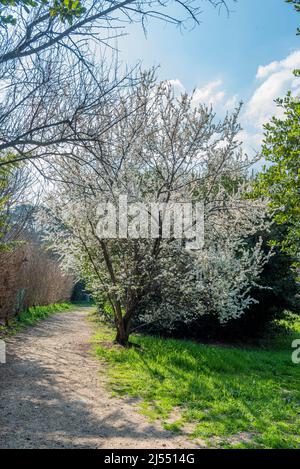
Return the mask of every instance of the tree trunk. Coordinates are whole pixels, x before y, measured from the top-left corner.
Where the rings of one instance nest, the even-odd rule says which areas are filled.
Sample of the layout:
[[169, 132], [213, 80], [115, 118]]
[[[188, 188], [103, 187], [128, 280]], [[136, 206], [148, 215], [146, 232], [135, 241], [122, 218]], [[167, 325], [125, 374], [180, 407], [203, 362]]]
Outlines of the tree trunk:
[[116, 343], [125, 347], [128, 345], [129, 334], [129, 330], [127, 333], [126, 328], [124, 323], [124, 319], [122, 319], [122, 321], [118, 323], [117, 324], [117, 334], [115, 340]]
[[125, 315], [122, 319], [121, 321], [117, 321], [116, 325], [117, 329], [117, 334], [115, 340], [116, 343], [125, 347], [127, 347], [129, 343], [130, 327], [131, 321], [131, 317], [129, 318]]

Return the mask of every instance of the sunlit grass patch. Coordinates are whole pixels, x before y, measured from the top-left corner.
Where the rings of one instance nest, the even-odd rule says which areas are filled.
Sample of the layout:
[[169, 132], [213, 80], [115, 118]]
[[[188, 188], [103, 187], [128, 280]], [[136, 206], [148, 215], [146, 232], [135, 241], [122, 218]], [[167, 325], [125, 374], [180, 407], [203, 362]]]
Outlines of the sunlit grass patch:
[[52, 314], [59, 312], [61, 312], [72, 309], [72, 305], [69, 303], [59, 303], [57, 304], [53, 304], [45, 306], [39, 306], [31, 307], [27, 310], [21, 313], [18, 318], [18, 322], [22, 324], [30, 325], [36, 322], [46, 318]]
[[[151, 419], [159, 419], [165, 427], [176, 432], [185, 431], [185, 426], [189, 427], [189, 437], [197, 439], [205, 440], [208, 446], [252, 448], [300, 448], [300, 365], [293, 364], [291, 358], [291, 349], [292, 334], [280, 339], [280, 347], [261, 349], [247, 349], [198, 344], [190, 341], [167, 339], [145, 336], [133, 336], [132, 341], [141, 347], [127, 349], [106, 346], [115, 336], [107, 326], [100, 326], [94, 339], [96, 355], [107, 362], [110, 388], [115, 395], [128, 396], [142, 399], [141, 411]], [[170, 422], [170, 417], [176, 408], [176, 419]], [[298, 334], [298, 323], [293, 333]]]
[[39, 321], [45, 319], [54, 313], [63, 312], [74, 309], [74, 305], [70, 303], [66, 302], [62, 303], [53, 304], [45, 306], [39, 306], [31, 307], [25, 311], [20, 313], [17, 318], [13, 319], [7, 326], [0, 327], [0, 336], [11, 335], [15, 333], [24, 327], [33, 325]]

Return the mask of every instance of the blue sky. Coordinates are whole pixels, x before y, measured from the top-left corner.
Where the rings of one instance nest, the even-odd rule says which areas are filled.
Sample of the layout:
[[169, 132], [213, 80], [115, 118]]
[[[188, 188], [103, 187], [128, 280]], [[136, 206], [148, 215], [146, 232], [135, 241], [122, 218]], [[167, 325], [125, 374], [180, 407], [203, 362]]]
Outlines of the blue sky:
[[[272, 105], [272, 100], [292, 87], [296, 94], [300, 93], [300, 83], [294, 81], [291, 71], [296, 66], [300, 66], [300, 38], [296, 36], [296, 29], [300, 22], [300, 16], [283, 0], [227, 0], [231, 10], [229, 17], [224, 9], [219, 13], [206, 2], [200, 2], [203, 6], [200, 25], [190, 31], [181, 32], [174, 26], [152, 21], [148, 25], [146, 39], [140, 25], [132, 25], [127, 30], [128, 36], [120, 39], [119, 44], [122, 59], [129, 64], [141, 59], [145, 68], [155, 65], [160, 65], [159, 75], [161, 79], [175, 80], [179, 88], [190, 90], [197, 87], [199, 100], [208, 100], [217, 108], [223, 109], [227, 104], [229, 109], [237, 100], [244, 100], [245, 106], [241, 119], [246, 132], [247, 145], [254, 147], [259, 144], [263, 121], [277, 110]], [[267, 105], [267, 100], [271, 100], [271, 104]]]

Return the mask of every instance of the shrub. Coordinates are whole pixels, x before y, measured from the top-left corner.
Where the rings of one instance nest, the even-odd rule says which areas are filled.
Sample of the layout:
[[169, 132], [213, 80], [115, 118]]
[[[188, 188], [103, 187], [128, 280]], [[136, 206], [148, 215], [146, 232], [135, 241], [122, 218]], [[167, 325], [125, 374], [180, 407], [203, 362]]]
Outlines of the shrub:
[[32, 306], [40, 306], [69, 301], [71, 297], [73, 285], [73, 277], [63, 273], [57, 260], [43, 250], [42, 246], [37, 243], [31, 241], [16, 247], [8, 252], [0, 252], [0, 322], [7, 323], [8, 320], [18, 315]]
[[[245, 309], [243, 314], [236, 318], [232, 318], [221, 324], [219, 314], [212, 314], [211, 310], [207, 314], [199, 315], [191, 314], [192, 320], [187, 320], [187, 315], [178, 313], [170, 329], [170, 322], [157, 320], [155, 311], [160, 309], [162, 299], [159, 289], [152, 298], [152, 306], [151, 311], [149, 315], [149, 304], [144, 304], [145, 312], [144, 317], [148, 318], [146, 322], [138, 321], [135, 325], [139, 330], [151, 333], [182, 338], [193, 338], [199, 340], [220, 340], [239, 341], [264, 335], [273, 321], [289, 317], [285, 312], [290, 311], [296, 314], [300, 314], [300, 287], [297, 270], [294, 266], [295, 259], [288, 253], [275, 249], [268, 262], [264, 266], [259, 278], [259, 286], [253, 286], [249, 294], [254, 301]], [[284, 227], [273, 225], [271, 231], [258, 233], [248, 240], [249, 247], [253, 248], [259, 238], [263, 239], [262, 248], [266, 254], [269, 250], [269, 243], [271, 239], [282, 239], [285, 235]], [[207, 309], [211, 308], [208, 302], [213, 300], [206, 296]]]

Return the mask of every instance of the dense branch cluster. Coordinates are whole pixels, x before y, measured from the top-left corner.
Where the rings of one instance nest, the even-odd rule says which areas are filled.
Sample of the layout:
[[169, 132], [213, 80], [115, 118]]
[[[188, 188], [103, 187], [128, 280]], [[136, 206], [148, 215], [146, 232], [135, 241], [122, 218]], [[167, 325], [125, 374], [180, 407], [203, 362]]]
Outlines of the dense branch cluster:
[[[247, 238], [266, 226], [264, 200], [252, 201], [244, 197], [247, 190], [245, 170], [250, 163], [241, 153], [238, 138], [238, 109], [222, 122], [216, 122], [212, 110], [204, 106], [194, 107], [193, 96], [183, 95], [176, 98], [169, 83], [157, 84], [151, 72], [142, 76], [139, 85], [120, 93], [118, 102], [113, 111], [116, 124], [103, 134], [100, 141], [78, 150], [74, 160], [59, 158], [53, 168], [48, 170], [52, 179], [59, 181], [47, 201], [47, 208], [41, 220], [49, 226], [48, 241], [61, 256], [66, 268], [72, 267], [85, 277], [94, 296], [111, 307], [118, 327], [118, 340], [126, 342], [132, 322], [138, 316], [145, 321], [163, 321], [170, 328], [180, 317], [187, 321], [207, 313], [216, 314], [221, 322], [240, 317], [254, 301], [250, 294], [251, 288], [259, 283], [259, 275], [268, 259], [262, 250], [260, 239], [251, 247], [246, 243]], [[103, 239], [96, 230], [99, 217], [97, 210], [99, 203], [116, 204], [121, 194], [126, 194], [130, 202], [159, 202], [163, 204], [184, 201], [203, 201], [205, 213], [205, 248], [192, 251], [186, 249], [186, 243], [173, 237], [166, 239], [160, 234], [156, 239]]]
[[[0, 165], [7, 164], [6, 152], [14, 152], [17, 160], [43, 158], [60, 151], [68, 151], [72, 154], [72, 145], [88, 142], [94, 139], [94, 135], [88, 131], [88, 127], [82, 128], [81, 122], [93, 113], [102, 113], [103, 101], [112, 100], [113, 90], [126, 84], [131, 77], [128, 71], [119, 72], [113, 48], [115, 39], [123, 34], [127, 24], [139, 21], [145, 28], [148, 19], [154, 18], [182, 26], [197, 22], [200, 11], [196, 0], [174, 1], [172, 7], [170, 0], [125, 0], [121, 2], [99, 1], [86, 1], [83, 8], [80, 3], [70, 1], [67, 7], [65, 2], [35, 1], [1, 2], [0, 3], [5, 6], [6, 17], [17, 18], [12, 24], [0, 25], [0, 151], [1, 156]], [[67, 8], [71, 15], [68, 22], [61, 12], [61, 8]], [[226, 5], [224, 1], [206, 0], [216, 6]], [[95, 59], [100, 54], [101, 60]]]

